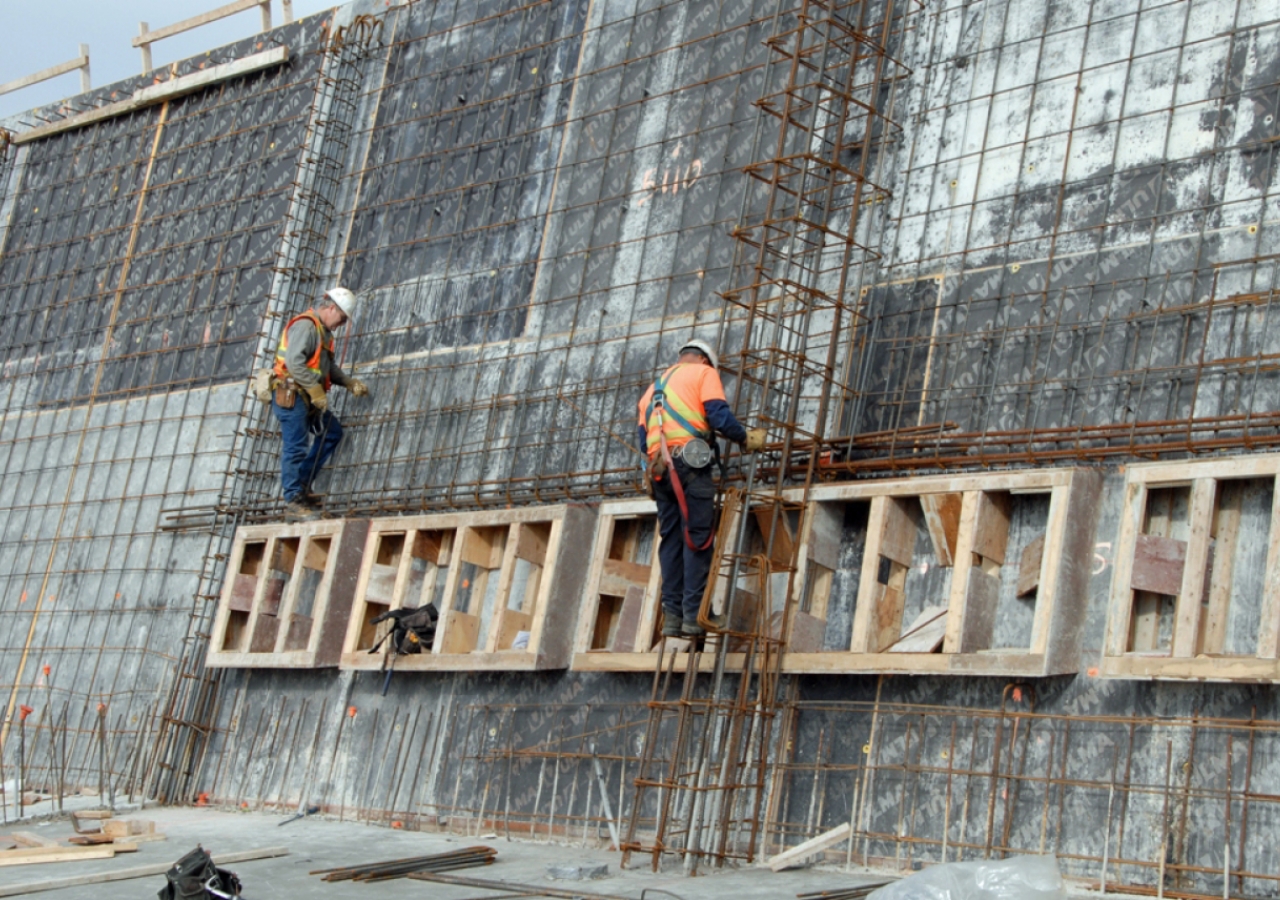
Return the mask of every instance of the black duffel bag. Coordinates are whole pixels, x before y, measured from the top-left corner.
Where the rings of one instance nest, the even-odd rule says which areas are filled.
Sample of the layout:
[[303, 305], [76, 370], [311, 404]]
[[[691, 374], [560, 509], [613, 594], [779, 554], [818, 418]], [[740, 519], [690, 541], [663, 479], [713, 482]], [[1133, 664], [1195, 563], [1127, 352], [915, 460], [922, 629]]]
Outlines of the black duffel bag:
[[158, 892], [159, 900], [208, 900], [212, 898], [236, 900], [240, 897], [241, 883], [234, 873], [217, 867], [208, 853], [202, 847], [198, 846], [180, 859], [166, 872], [167, 885]]

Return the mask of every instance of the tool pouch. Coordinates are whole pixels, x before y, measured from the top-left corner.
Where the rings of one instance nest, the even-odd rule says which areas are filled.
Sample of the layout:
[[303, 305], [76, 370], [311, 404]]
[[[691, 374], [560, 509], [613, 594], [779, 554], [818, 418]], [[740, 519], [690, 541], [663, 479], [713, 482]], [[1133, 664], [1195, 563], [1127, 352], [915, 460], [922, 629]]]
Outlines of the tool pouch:
[[291, 383], [283, 383], [275, 388], [275, 401], [277, 405], [283, 409], [292, 409], [295, 405], [297, 398], [297, 392], [293, 388]]

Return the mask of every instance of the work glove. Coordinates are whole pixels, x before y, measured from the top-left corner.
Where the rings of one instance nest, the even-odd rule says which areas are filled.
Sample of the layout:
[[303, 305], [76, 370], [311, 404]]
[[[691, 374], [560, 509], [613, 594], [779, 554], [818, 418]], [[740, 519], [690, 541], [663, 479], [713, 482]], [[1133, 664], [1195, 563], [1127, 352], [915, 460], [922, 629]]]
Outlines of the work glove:
[[303, 386], [310, 400], [313, 409], [318, 412], [322, 412], [326, 410], [328, 405], [327, 395], [322, 384], [317, 383], [309, 386]]
[[369, 389], [365, 383], [358, 379], [353, 378], [348, 380], [347, 389], [354, 398], [366, 397], [369, 393]]
[[747, 430], [747, 436], [744, 447], [747, 452], [757, 452], [764, 448], [766, 440], [766, 430], [763, 428], [755, 428]]

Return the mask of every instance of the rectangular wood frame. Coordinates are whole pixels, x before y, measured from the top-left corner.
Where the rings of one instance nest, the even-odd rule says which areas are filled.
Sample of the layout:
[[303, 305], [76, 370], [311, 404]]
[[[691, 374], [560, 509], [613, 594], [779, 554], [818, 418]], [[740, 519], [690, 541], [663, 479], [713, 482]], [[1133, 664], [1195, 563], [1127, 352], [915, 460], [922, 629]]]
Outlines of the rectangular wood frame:
[[[579, 504], [530, 508], [374, 519], [371, 523], [341, 657], [341, 668], [368, 670], [384, 666], [383, 651], [371, 655], [368, 650], [391, 624], [372, 625], [370, 620], [383, 611], [434, 602], [440, 615], [433, 644], [426, 652], [396, 657], [395, 668], [400, 671], [530, 670], [564, 668], [568, 664], [574, 620], [588, 561], [580, 552], [594, 525], [594, 510]], [[493, 593], [487, 627], [482, 629], [485, 597]], [[523, 591], [518, 608], [509, 605], [518, 582]], [[520, 633], [527, 633], [527, 645], [520, 650], [512, 647]], [[460, 595], [466, 599], [466, 609], [455, 605]], [[410, 596], [416, 582], [417, 597]]]
[[[1222, 636], [1231, 596], [1231, 561], [1239, 535], [1239, 518], [1219, 507], [1219, 488], [1226, 482], [1248, 479], [1276, 479], [1280, 474], [1280, 453], [1194, 462], [1138, 464], [1127, 468], [1120, 528], [1116, 543], [1102, 664], [1103, 676], [1135, 679], [1280, 682], [1280, 481], [1276, 484], [1271, 505], [1256, 654], [1230, 655], [1221, 652]], [[1181, 541], [1143, 533], [1150, 493], [1165, 488], [1187, 489], [1187, 541]], [[1134, 629], [1143, 627], [1134, 605], [1153, 596], [1173, 597], [1172, 633], [1168, 650], [1133, 651]]]
[[[205, 665], [214, 668], [313, 668], [337, 666], [355, 591], [369, 520], [352, 519], [271, 525], [242, 526], [237, 530], [227, 565], [227, 574], [211, 634]], [[304, 584], [315, 589], [307, 610], [307, 597], [300, 596]]]
[[[571, 668], [578, 671], [653, 672], [659, 659], [655, 648], [661, 623], [659, 544], [656, 504], [650, 500], [620, 500], [601, 503], [582, 598]], [[636, 561], [638, 529], [652, 530], [652, 551], [648, 563]], [[685, 652], [676, 652], [673, 664], [669, 652], [664, 667], [670, 663], [678, 673], [686, 670], [689, 654]], [[741, 670], [744, 654], [730, 652], [725, 663], [728, 671]], [[700, 656], [700, 671], [712, 671], [715, 663], [714, 654], [707, 651]], [[668, 641], [668, 649], [685, 647]]]
[[[1087, 600], [1087, 583], [1101, 478], [1091, 470], [1065, 468], [983, 474], [928, 477], [819, 486], [810, 491], [811, 506], [802, 528], [796, 591], [809, 593], [810, 608], [824, 613], [839, 543], [839, 526], [822, 506], [861, 499], [871, 506], [848, 651], [796, 650], [823, 640], [824, 617], [800, 611], [799, 597], [794, 605], [783, 671], [798, 673], [848, 673], [963, 674], [1033, 677], [1078, 672], [1081, 632]], [[997, 573], [1005, 561], [1009, 494], [1049, 494], [1049, 508], [1043, 540], [1031, 540], [1021, 556], [1029, 572], [1019, 571], [1019, 593], [1037, 590], [1031, 636], [1027, 649], [987, 649], [994, 624]], [[951, 569], [940, 652], [889, 652], [890, 647], [902, 639], [905, 574], [910, 565], [916, 527], [905, 514], [905, 503], [918, 499], [939, 562]], [[879, 582], [883, 570], [888, 569], [888, 582]]]

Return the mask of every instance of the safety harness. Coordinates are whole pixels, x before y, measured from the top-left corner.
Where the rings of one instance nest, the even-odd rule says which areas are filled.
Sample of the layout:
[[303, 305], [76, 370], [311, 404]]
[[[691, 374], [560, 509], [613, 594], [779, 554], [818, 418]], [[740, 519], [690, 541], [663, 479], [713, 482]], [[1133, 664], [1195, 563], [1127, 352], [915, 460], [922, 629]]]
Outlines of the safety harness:
[[318, 340], [316, 349], [306, 362], [307, 369], [317, 378], [321, 380], [326, 393], [331, 387], [331, 379], [324, 376], [320, 356], [325, 349], [333, 356], [335, 343], [331, 334], [325, 341], [326, 332], [317, 314], [311, 309], [289, 320], [285, 327], [277, 351], [274, 367], [274, 375], [283, 382], [289, 377], [286, 361], [288, 346], [288, 333], [290, 328], [300, 320], [309, 320], [315, 325]]
[[712, 443], [712, 433], [695, 428], [674, 409], [669, 409], [665, 401], [665, 390], [669, 377], [682, 366], [678, 364], [670, 369], [655, 381], [653, 395], [645, 415], [646, 428], [651, 416], [656, 414], [658, 418], [659, 443], [662, 456], [671, 478], [672, 485], [682, 517], [684, 539], [688, 547], [695, 551], [701, 551], [711, 547], [714, 539], [714, 529], [708, 536], [706, 541], [700, 546], [694, 544], [689, 533], [689, 514], [686, 496], [672, 459], [666, 439], [664, 413], [668, 414], [675, 423], [690, 434]]

